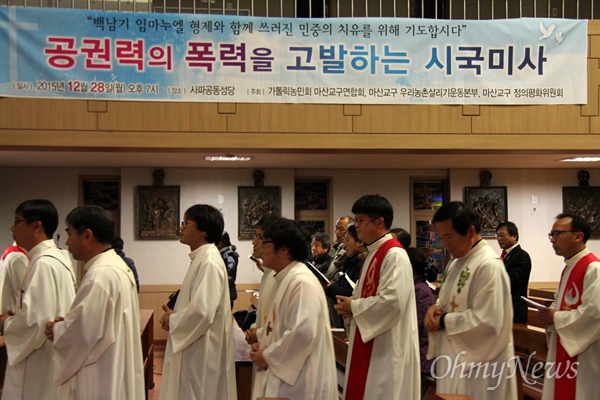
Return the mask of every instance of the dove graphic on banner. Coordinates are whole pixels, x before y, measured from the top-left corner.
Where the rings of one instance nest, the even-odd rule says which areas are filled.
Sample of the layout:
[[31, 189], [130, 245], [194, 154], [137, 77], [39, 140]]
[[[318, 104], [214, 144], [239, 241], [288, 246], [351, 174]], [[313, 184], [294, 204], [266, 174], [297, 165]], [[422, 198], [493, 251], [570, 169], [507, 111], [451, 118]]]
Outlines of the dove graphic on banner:
[[544, 26], [542, 22], [540, 22], [539, 26], [541, 34], [543, 35], [539, 38], [540, 42], [542, 40], [544, 40], [551, 36], [556, 26], [553, 23], [547, 30]]

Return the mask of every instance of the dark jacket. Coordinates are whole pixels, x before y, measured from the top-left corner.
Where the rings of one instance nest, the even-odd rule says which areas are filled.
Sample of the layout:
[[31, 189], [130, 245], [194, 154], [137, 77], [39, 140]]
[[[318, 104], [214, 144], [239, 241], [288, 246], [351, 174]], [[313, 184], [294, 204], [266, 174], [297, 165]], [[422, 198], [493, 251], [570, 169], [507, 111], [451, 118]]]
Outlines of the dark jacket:
[[331, 256], [327, 253], [326, 253], [316, 258], [310, 257], [309, 256], [308, 262], [309, 262], [315, 266], [319, 271], [325, 275], [327, 274], [327, 271], [330, 265], [333, 258], [332, 256]]
[[420, 348], [421, 372], [426, 374], [431, 375], [431, 366], [434, 359], [428, 360], [426, 356], [428, 351], [428, 341], [429, 337], [424, 325], [424, 321], [427, 311], [435, 302], [435, 297], [432, 290], [427, 284], [424, 276], [418, 275], [414, 277], [415, 298], [417, 310], [419, 344]]
[[513, 309], [513, 322], [520, 323], [528, 323], [528, 308], [527, 303], [519, 296], [527, 296], [528, 285], [531, 269], [531, 260], [529, 254], [518, 245], [508, 252], [503, 261], [510, 280]]
[[232, 302], [237, 299], [237, 292], [235, 283], [237, 274], [237, 270], [239, 259], [239, 255], [232, 246], [228, 246], [219, 250], [223, 259], [227, 269], [228, 279], [230, 294], [230, 299]]
[[350, 258], [345, 254], [341, 256], [335, 274], [332, 278], [332, 283], [326, 290], [330, 311], [330, 321], [333, 326], [340, 328], [344, 327], [343, 318], [337, 313], [333, 307], [333, 305], [337, 303], [336, 295], [340, 295], [349, 297], [352, 296], [353, 289], [344, 276], [340, 276], [338, 272], [342, 272], [348, 275], [348, 278], [356, 284], [358, 279], [359, 279], [362, 266], [366, 257], [367, 252], [362, 252]]
[[133, 272], [136, 284], [137, 290], [139, 293], [139, 280], [137, 271], [135, 265], [134, 261], [130, 258], [125, 256], [125, 254], [122, 250], [114, 248], [113, 248], [117, 254], [121, 257], [132, 271]]

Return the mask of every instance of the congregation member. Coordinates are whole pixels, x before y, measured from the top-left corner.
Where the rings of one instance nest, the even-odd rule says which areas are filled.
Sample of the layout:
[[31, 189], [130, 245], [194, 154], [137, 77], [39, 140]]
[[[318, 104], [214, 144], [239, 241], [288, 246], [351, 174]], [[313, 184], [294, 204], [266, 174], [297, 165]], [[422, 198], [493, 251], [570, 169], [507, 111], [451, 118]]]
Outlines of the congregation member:
[[59, 395], [59, 388], [53, 381], [54, 366], [53, 362], [54, 350], [51, 343], [46, 340], [44, 329], [46, 322], [67, 313], [75, 296], [75, 281], [73, 268], [67, 252], [58, 248], [52, 238], [58, 226], [59, 221], [57, 208], [50, 201], [43, 199], [35, 199], [23, 202], [16, 208], [13, 226], [11, 230], [16, 244], [26, 250], [30, 261], [25, 275], [19, 289], [19, 297], [14, 309], [6, 309], [1, 319], [8, 359], [2, 395], [2, 399], [56, 399]]
[[124, 252], [124, 242], [122, 238], [116, 235], [112, 242], [112, 247], [119, 256], [124, 260], [127, 265], [131, 270], [133, 274], [135, 279], [137, 292], [139, 293], [140, 286], [139, 283], [139, 278], [135, 264], [132, 258], [126, 256]]
[[518, 323], [527, 324], [528, 320], [528, 306], [521, 296], [527, 297], [529, 279], [532, 267], [530, 255], [518, 245], [519, 237], [518, 227], [513, 222], [507, 221], [497, 225], [496, 230], [496, 236], [499, 246], [502, 250], [501, 257], [504, 263], [510, 281], [513, 310], [513, 322]]
[[347, 230], [350, 225], [353, 225], [354, 221], [353, 217], [349, 216], [344, 216], [337, 219], [334, 233], [335, 235], [335, 243], [331, 247], [329, 254], [332, 258], [326, 274], [325, 274], [328, 279], [332, 280], [335, 276], [341, 265], [341, 259], [345, 252], [345, 248], [344, 243]]
[[338, 295], [347, 296], [351, 296], [355, 285], [359, 279], [361, 269], [367, 254], [366, 247], [362, 241], [357, 236], [355, 225], [350, 225], [347, 230], [344, 242], [345, 253], [339, 259], [336, 263], [338, 265], [330, 283], [325, 287], [325, 291], [328, 298], [328, 304], [330, 312], [330, 319], [331, 325], [337, 328], [344, 328], [344, 319], [336, 312], [335, 307]]
[[234, 359], [232, 320], [227, 270], [216, 244], [220, 239], [224, 228], [224, 221], [220, 211], [210, 205], [198, 204], [187, 209], [181, 224], [179, 241], [183, 244], [189, 246], [191, 263], [185, 276], [173, 311], [163, 304], [164, 315], [160, 319], [161, 326], [168, 332], [160, 394], [161, 399], [237, 399]]
[[344, 242], [346, 233], [349, 226], [354, 223], [353, 217], [349, 216], [344, 216], [339, 218], [336, 222], [335, 229], [334, 234], [335, 232], [335, 241], [331, 248], [330, 254], [334, 259], [339, 250], [343, 249]]
[[276, 288], [264, 328], [258, 336], [258, 343], [253, 344], [250, 356], [257, 369], [253, 385], [252, 398], [269, 397], [295, 399], [315, 399], [332, 400], [337, 398], [337, 382], [333, 342], [329, 326], [329, 316], [324, 292], [318, 280], [302, 261], [308, 257], [307, 234], [297, 222], [283, 218], [279, 218], [265, 229], [262, 242], [264, 263], [275, 271]]
[[46, 324], [46, 336], [53, 344], [55, 351], [55, 383], [60, 385], [61, 399], [145, 399], [145, 394], [138, 297], [135, 279], [132, 271], [125, 262], [111, 247], [114, 236], [114, 223], [107, 211], [97, 206], [81, 206], [72, 210], [66, 217], [67, 246], [74, 259], [84, 263], [85, 274], [68, 313], [58, 315]]
[[330, 239], [326, 234], [321, 232], [317, 232], [311, 236], [311, 241], [310, 245], [311, 257], [308, 258], [308, 262], [309, 262], [317, 269], [323, 274], [327, 274], [327, 272], [331, 264], [333, 257], [329, 253], [331, 247], [331, 243]]
[[454, 201], [444, 205], [436, 211], [432, 220], [436, 234], [452, 257], [444, 274], [438, 300], [428, 311], [425, 320], [425, 327], [429, 332], [429, 359], [435, 358], [432, 365], [435, 369], [436, 391], [440, 393], [467, 395], [479, 400], [494, 399], [504, 400], [517, 398], [517, 394], [512, 331], [512, 307], [509, 279], [501, 259], [481, 236], [479, 217], [462, 202]]
[[555, 254], [564, 258], [566, 265], [563, 271], [554, 301], [549, 308], [542, 309], [537, 313], [540, 320], [547, 324], [547, 333], [549, 337], [547, 363], [542, 396], [542, 400], [557, 399], [575, 399], [580, 400], [597, 398], [600, 393], [600, 259], [586, 248], [586, 244], [591, 234], [590, 224], [578, 215], [563, 213], [557, 216], [549, 236]]
[[389, 232], [393, 219], [393, 207], [386, 198], [378, 195], [365, 195], [356, 201], [352, 207], [358, 239], [366, 244], [368, 253], [362, 268], [359, 280], [352, 297], [337, 296], [338, 302], [335, 307], [339, 314], [347, 318], [351, 317], [344, 395], [345, 399], [418, 399], [420, 394], [419, 349], [415, 296], [411, 266], [406, 252], [399, 243]]
[[227, 269], [229, 291], [231, 308], [233, 308], [234, 301], [237, 299], [236, 279], [239, 260], [239, 255], [236, 251], [236, 246], [232, 245], [229, 234], [227, 232], [223, 232], [217, 246]]
[[28, 267], [29, 261], [26, 250], [14, 243], [3, 251], [0, 262], [0, 302], [1, 300], [0, 312], [5, 313], [9, 310], [16, 310], [20, 296], [20, 289]]
[[406, 249], [410, 247], [412, 240], [411, 234], [409, 232], [402, 228], [394, 228], [390, 230], [390, 232], [395, 239]]
[[432, 360], [427, 359], [429, 343], [428, 333], [424, 325], [425, 316], [429, 308], [435, 304], [435, 297], [427, 282], [435, 281], [437, 274], [435, 269], [429, 267], [426, 255], [419, 249], [411, 246], [407, 251], [412, 268], [416, 301], [420, 355], [421, 389], [421, 398], [425, 398], [428, 389], [434, 382], [431, 371]]

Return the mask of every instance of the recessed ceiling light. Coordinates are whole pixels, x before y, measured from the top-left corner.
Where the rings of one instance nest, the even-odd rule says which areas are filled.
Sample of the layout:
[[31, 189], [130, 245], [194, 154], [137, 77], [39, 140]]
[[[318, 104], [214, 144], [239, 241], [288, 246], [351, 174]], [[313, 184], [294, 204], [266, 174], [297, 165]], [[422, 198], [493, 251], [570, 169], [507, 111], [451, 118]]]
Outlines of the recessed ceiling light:
[[600, 156], [593, 156], [589, 157], [576, 157], [564, 159], [559, 160], [562, 162], [600, 162]]
[[230, 155], [225, 155], [227, 156], [205, 156], [205, 161], [212, 161], [239, 162], [243, 162], [252, 160], [252, 157], [242, 157]]

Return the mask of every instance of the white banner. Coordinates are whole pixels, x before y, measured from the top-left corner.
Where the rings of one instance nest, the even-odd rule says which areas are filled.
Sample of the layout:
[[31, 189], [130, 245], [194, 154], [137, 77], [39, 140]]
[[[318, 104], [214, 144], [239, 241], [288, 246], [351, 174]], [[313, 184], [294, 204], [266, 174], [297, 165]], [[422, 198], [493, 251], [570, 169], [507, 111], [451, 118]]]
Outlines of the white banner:
[[0, 96], [153, 101], [384, 104], [583, 104], [587, 101], [587, 20], [549, 19], [517, 19], [476, 21], [379, 18], [295, 19], [210, 15], [123, 13], [65, 9], [0, 7]]

